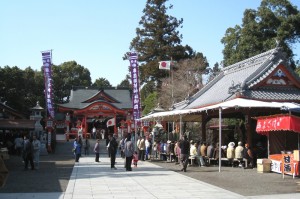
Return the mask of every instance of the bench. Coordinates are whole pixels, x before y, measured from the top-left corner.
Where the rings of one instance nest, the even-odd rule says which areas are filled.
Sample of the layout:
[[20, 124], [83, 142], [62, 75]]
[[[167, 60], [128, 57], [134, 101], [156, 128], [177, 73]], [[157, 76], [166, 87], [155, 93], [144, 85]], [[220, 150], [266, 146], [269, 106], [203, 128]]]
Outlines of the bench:
[[189, 156], [188, 160], [189, 158], [189, 165], [195, 165], [195, 158], [197, 158], [193, 156]]
[[160, 153], [160, 160], [167, 161], [167, 154], [165, 153]]
[[172, 162], [173, 158], [175, 162], [176, 160], [175, 159], [176, 157], [174, 153], [170, 153], [169, 156], [169, 161]]

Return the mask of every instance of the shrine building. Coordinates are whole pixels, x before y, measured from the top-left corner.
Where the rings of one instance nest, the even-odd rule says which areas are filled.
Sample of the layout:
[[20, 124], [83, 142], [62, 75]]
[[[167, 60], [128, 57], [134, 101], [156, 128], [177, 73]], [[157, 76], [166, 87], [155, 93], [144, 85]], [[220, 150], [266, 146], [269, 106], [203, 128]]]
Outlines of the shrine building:
[[81, 134], [83, 137], [90, 136], [94, 127], [97, 129], [97, 132], [104, 132], [106, 139], [108, 134], [115, 134], [120, 133], [120, 128], [126, 132], [130, 131], [132, 118], [132, 102], [130, 89], [126, 88], [114, 88], [116, 87], [105, 88], [75, 87], [71, 90], [69, 102], [62, 104], [57, 104], [58, 108], [58, 111], [62, 116], [58, 123], [57, 130], [57, 136], [66, 134], [67, 135], [66, 139], [68, 140], [69, 136], [76, 137]]

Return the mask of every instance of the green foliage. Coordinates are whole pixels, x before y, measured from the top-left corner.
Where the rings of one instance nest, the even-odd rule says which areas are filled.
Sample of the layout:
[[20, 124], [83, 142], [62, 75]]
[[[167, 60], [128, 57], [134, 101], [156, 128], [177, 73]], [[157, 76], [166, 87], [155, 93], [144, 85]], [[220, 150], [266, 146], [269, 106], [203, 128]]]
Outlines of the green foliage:
[[156, 92], [156, 86], [155, 82], [149, 82], [147, 83], [143, 85], [142, 85], [140, 93], [140, 97], [142, 102], [148, 97], [148, 95], [154, 92]]
[[172, 9], [172, 5], [167, 7], [166, 4], [167, 0], [147, 0], [146, 5], [143, 11], [144, 14], [141, 19], [139, 23], [140, 27], [137, 28], [136, 31], [137, 36], [133, 39], [130, 45], [130, 49], [138, 52], [139, 57], [138, 57], [140, 65], [140, 80], [142, 84], [147, 83], [153, 81], [157, 82], [157, 87], [160, 87], [160, 80], [168, 75], [168, 71], [159, 70], [158, 66], [158, 62], [160, 61], [173, 59], [175, 61], [186, 58], [190, 57], [194, 53], [191, 47], [181, 45], [182, 36], [177, 29], [183, 24], [183, 19], [178, 20], [174, 17], [170, 16], [166, 14], [168, 9]]
[[256, 10], [246, 9], [244, 13], [243, 22], [241, 26], [237, 25], [233, 28], [228, 28], [224, 36], [221, 41], [224, 45], [223, 56], [224, 54], [224, 66], [230, 65], [248, 58], [276, 47], [278, 44], [287, 53], [287, 57], [292, 67], [295, 67], [294, 55], [292, 49], [292, 45], [300, 41], [300, 14], [298, 9], [287, 0], [262, 0], [260, 7]]
[[112, 86], [109, 81], [105, 78], [100, 78], [96, 79], [92, 86], [94, 86], [100, 88], [105, 88], [112, 87]]
[[52, 67], [53, 87], [54, 95], [54, 99], [55, 103], [61, 103], [65, 102], [69, 100], [70, 95], [69, 91], [75, 86], [84, 86], [88, 87], [91, 86], [91, 80], [90, 73], [88, 69], [80, 65], [79, 65], [74, 61], [68, 61], [70, 62], [65, 62], [58, 66], [54, 65]]
[[128, 75], [127, 74], [125, 79], [121, 81], [121, 83], [117, 85], [117, 87], [126, 88], [132, 88], [132, 84], [130, 83], [131, 81], [130, 80], [130, 76]]
[[152, 92], [154, 93], [149, 94], [145, 100], [144, 101], [144, 108], [142, 113], [144, 114], [142, 115], [146, 115], [152, 111], [157, 105], [157, 92]]
[[44, 103], [44, 90], [43, 85], [44, 84], [40, 85], [43, 80], [40, 75], [40, 72], [34, 71], [29, 67], [24, 70], [24, 71], [20, 69], [16, 66], [12, 67], [6, 66], [3, 68], [0, 67], [0, 93], [1, 101], [4, 102], [6, 101], [6, 104], [11, 107], [18, 111], [19, 111], [25, 115], [29, 115], [31, 110], [30, 109], [35, 106], [37, 101]]

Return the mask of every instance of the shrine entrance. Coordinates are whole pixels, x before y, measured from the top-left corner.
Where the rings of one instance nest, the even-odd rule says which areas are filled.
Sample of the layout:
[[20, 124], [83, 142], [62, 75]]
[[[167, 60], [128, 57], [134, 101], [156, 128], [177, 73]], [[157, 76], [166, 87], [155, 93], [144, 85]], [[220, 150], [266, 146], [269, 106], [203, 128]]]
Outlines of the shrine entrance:
[[132, 105], [129, 89], [113, 89], [111, 88], [106, 90], [88, 89], [76, 89], [71, 92], [70, 102], [66, 104], [62, 104], [58, 105], [60, 113], [64, 115], [64, 119], [60, 121], [64, 127], [63, 131], [66, 136], [66, 140], [72, 139], [79, 136], [84, 138], [107, 139], [109, 134], [120, 136], [121, 134], [121, 121], [132, 121]]

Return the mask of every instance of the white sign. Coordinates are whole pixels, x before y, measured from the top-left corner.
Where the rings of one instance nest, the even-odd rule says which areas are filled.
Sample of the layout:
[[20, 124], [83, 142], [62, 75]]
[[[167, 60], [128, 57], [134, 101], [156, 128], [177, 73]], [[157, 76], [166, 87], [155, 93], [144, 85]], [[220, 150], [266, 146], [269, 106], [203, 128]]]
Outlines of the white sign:
[[271, 166], [271, 171], [278, 173], [281, 173], [281, 161], [271, 160], [272, 161]]

